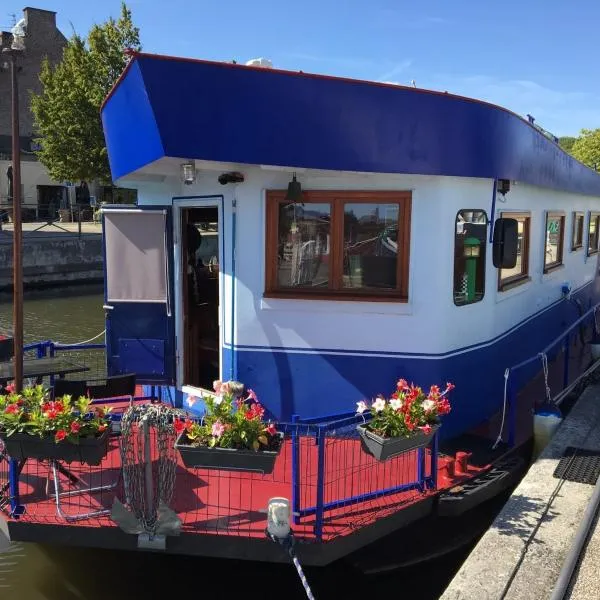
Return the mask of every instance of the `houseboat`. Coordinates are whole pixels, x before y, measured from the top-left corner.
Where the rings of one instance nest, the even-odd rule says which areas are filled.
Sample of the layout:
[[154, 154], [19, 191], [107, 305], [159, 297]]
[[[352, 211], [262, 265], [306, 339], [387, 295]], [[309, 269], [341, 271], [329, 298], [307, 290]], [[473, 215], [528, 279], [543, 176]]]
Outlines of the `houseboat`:
[[[187, 406], [187, 396], [203, 398], [217, 380], [237, 380], [256, 392], [269, 417], [280, 423], [286, 438], [272, 474], [190, 469], [178, 462], [174, 494], [169, 506], [180, 522], [176, 532], [126, 529], [109, 514], [74, 520], [63, 517], [77, 508], [70, 496], [64, 496], [61, 515], [39, 485], [45, 463], [23, 464], [5, 454], [6, 527], [12, 539], [125, 548], [146, 547], [159, 538], [165, 552], [284, 561], [287, 557], [264, 536], [267, 503], [273, 496], [291, 498], [298, 552], [304, 562], [319, 565], [348, 556], [410, 527], [418, 532], [440, 519], [458, 523], [514, 483], [527, 464], [521, 453], [531, 439], [534, 409], [552, 393], [568, 387], [590, 365], [589, 342], [600, 297], [598, 258], [600, 218], [600, 175], [572, 158], [534, 124], [503, 108], [469, 98], [408, 87], [251, 66], [136, 53], [105, 102], [101, 114], [114, 182], [138, 191], [138, 205], [103, 207], [107, 375], [135, 374], [139, 394], [200, 416], [206, 408], [202, 401]], [[453, 382], [452, 407], [430, 445], [381, 462], [367, 453], [356, 431], [356, 403], [392, 393], [399, 378], [425, 387]], [[82, 466], [76, 477], [88, 487], [91, 508], [110, 507], [120, 488], [95, 493], [97, 482], [120, 470], [119, 438], [99, 467]], [[415, 558], [405, 536], [401, 545], [408, 563]]]

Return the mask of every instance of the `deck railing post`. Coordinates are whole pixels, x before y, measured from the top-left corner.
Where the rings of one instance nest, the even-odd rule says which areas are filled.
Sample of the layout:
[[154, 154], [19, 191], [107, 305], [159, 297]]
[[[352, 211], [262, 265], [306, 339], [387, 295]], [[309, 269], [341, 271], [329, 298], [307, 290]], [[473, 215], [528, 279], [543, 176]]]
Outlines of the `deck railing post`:
[[420, 491], [423, 492], [425, 488], [425, 450], [422, 446], [417, 449], [417, 468], [418, 486]]
[[46, 357], [47, 353], [47, 342], [42, 342], [37, 345], [37, 349], [36, 351], [38, 360], [39, 359]]
[[437, 430], [433, 438], [431, 446], [430, 465], [430, 480], [432, 489], [437, 489], [438, 463], [438, 445], [439, 441], [438, 439], [439, 433]]
[[570, 335], [567, 333], [564, 344], [563, 365], [563, 390], [567, 388], [569, 384], [569, 374], [570, 352]]
[[299, 415], [295, 414], [291, 417], [292, 426], [291, 440], [292, 452], [292, 512], [294, 524], [299, 524], [300, 520], [300, 463], [300, 440], [298, 432]]
[[317, 458], [317, 485], [316, 494], [315, 523], [314, 530], [316, 538], [320, 541], [322, 539], [323, 527], [324, 505], [325, 466], [325, 442], [326, 430], [320, 426], [317, 426], [317, 443], [318, 447]]
[[19, 485], [19, 478], [22, 467], [16, 459], [11, 458], [9, 464], [9, 484], [10, 500], [11, 516], [16, 519], [24, 513], [24, 507], [20, 504]]

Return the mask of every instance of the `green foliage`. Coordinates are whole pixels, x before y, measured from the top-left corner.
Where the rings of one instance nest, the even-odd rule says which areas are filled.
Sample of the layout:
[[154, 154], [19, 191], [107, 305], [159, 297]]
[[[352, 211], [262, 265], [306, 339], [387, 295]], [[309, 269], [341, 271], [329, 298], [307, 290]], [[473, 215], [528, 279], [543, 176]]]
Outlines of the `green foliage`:
[[0, 396], [0, 433], [9, 436], [15, 433], [25, 433], [41, 437], [53, 437], [57, 443], [64, 441], [78, 443], [81, 438], [97, 436], [108, 428], [110, 422], [107, 416], [111, 408], [99, 408], [93, 407], [89, 398], [81, 397], [75, 400], [71, 396], [66, 395], [53, 401], [49, 399], [49, 392], [39, 385], [33, 387], [25, 388], [21, 394], [11, 391], [6, 395]]
[[582, 129], [580, 135], [573, 144], [571, 152], [576, 159], [593, 168], [597, 168], [600, 167], [600, 129], [588, 130], [590, 129]]
[[576, 137], [568, 136], [564, 136], [559, 138], [559, 145], [560, 145], [562, 149], [569, 153], [571, 153], [573, 145], [577, 139]]
[[52, 178], [58, 181], [87, 181], [98, 180], [104, 183], [112, 182], [100, 114], [101, 104], [127, 64], [126, 49], [140, 50], [139, 29], [133, 25], [131, 12], [123, 2], [120, 17], [116, 21], [112, 17], [102, 24], [93, 26], [86, 40], [74, 33], [64, 50], [62, 61], [53, 68], [47, 60], [42, 64], [40, 75], [42, 90], [40, 94], [32, 94], [31, 104], [38, 136], [36, 140], [42, 148], [36, 153]]
[[[263, 421], [264, 411], [253, 392], [249, 390], [247, 398], [242, 398], [237, 392], [244, 388], [238, 382], [224, 382], [216, 381], [214, 385], [216, 395], [204, 397], [207, 412], [200, 423], [188, 419], [184, 421], [177, 419], [174, 424], [175, 430], [178, 434], [184, 432], [187, 439], [192, 445], [225, 448], [245, 449], [257, 451], [262, 450], [276, 450], [281, 442], [274, 425]], [[192, 404], [197, 399], [188, 399], [188, 404]]]

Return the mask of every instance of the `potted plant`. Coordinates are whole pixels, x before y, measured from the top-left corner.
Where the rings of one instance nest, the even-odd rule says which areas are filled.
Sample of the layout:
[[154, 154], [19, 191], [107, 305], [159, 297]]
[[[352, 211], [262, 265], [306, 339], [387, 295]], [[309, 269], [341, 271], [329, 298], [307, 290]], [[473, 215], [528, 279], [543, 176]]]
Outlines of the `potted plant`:
[[[245, 398], [243, 385], [237, 382], [225, 382], [215, 381], [213, 385], [215, 394], [204, 396], [206, 412], [200, 421], [175, 418], [173, 427], [178, 436], [175, 446], [179, 451], [186, 467], [226, 470], [258, 471], [267, 474], [271, 473], [282, 445], [283, 435], [278, 432], [274, 424], [263, 420], [264, 410], [253, 391], [249, 390]], [[188, 397], [188, 403], [193, 404], [196, 399]]]
[[[382, 396], [377, 397], [370, 407], [363, 401], [357, 402], [357, 414], [363, 415], [364, 422], [357, 427], [363, 443], [363, 449], [382, 461], [414, 449], [425, 446], [430, 442], [440, 425], [439, 417], [450, 412], [450, 404], [446, 396], [455, 387], [449, 382], [443, 392], [434, 384], [426, 395], [422, 388], [413, 384], [409, 385], [403, 378], [397, 382], [396, 390], [388, 401]], [[369, 411], [371, 419], [367, 421], [365, 415]]]
[[110, 432], [109, 408], [92, 407], [90, 398], [82, 397], [74, 401], [68, 394], [50, 401], [49, 393], [40, 385], [25, 388], [22, 393], [16, 393], [11, 385], [7, 387], [8, 394], [0, 396], [0, 438], [3, 442], [7, 453], [12, 458], [23, 460], [28, 458], [61, 460], [67, 462], [77, 461], [91, 465], [99, 465], [108, 451], [108, 440]]

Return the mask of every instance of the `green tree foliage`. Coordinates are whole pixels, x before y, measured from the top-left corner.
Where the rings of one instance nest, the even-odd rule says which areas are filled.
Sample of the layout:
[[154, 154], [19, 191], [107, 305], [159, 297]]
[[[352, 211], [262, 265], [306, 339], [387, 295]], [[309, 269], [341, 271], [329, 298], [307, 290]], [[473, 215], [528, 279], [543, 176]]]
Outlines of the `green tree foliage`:
[[570, 136], [564, 136], [559, 138], [559, 144], [562, 148], [564, 150], [569, 153], [571, 153], [573, 145], [577, 139], [577, 138]]
[[40, 94], [32, 94], [31, 103], [38, 135], [37, 141], [41, 147], [37, 154], [52, 178], [58, 181], [87, 181], [98, 180], [104, 183], [111, 183], [111, 178], [104, 136], [100, 116], [100, 106], [128, 62], [124, 49], [140, 50], [139, 29], [133, 24], [131, 11], [122, 3], [120, 17], [116, 20], [111, 17], [104, 24], [92, 26], [86, 40], [74, 33], [65, 48], [62, 61], [53, 68], [47, 60], [43, 63], [40, 74], [42, 89]]
[[594, 168], [600, 168], [600, 129], [588, 130], [590, 129], [582, 129], [580, 135], [573, 144], [571, 152], [575, 158], [587, 165]]

